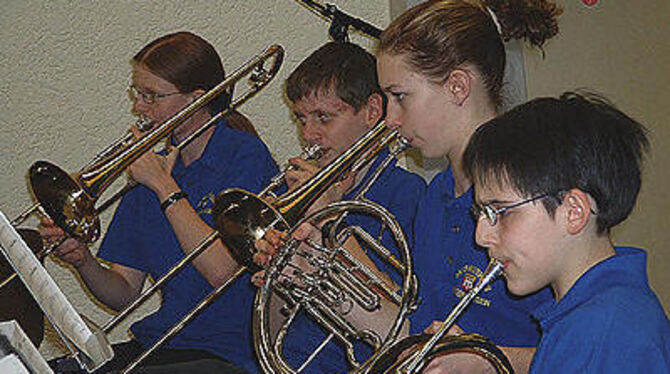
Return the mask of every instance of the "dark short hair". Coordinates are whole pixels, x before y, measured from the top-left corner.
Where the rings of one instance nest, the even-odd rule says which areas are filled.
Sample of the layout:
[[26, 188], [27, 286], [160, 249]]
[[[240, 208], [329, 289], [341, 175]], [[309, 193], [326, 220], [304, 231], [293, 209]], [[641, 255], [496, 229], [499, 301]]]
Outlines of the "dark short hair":
[[315, 51], [299, 64], [297, 68], [291, 73], [286, 82], [286, 93], [289, 100], [293, 102], [313, 94], [324, 93], [331, 89], [343, 101], [353, 107], [357, 113], [366, 103], [369, 97], [375, 93], [381, 94], [376, 71], [376, 60], [374, 56], [359, 46], [352, 43], [329, 42]]
[[522, 196], [529, 197], [541, 194], [549, 194], [558, 198], [542, 200], [547, 211], [552, 217], [559, 202], [561, 192], [576, 188], [588, 193], [595, 199], [597, 206], [597, 234], [602, 234], [627, 218], [635, 204], [641, 183], [641, 167], [643, 155], [650, 148], [645, 127], [616, 108], [604, 98], [595, 94], [568, 92], [557, 98], [539, 98], [519, 106], [480, 126], [470, 140], [464, 155], [464, 165], [466, 173], [472, 180], [484, 184], [494, 183], [511, 186]]

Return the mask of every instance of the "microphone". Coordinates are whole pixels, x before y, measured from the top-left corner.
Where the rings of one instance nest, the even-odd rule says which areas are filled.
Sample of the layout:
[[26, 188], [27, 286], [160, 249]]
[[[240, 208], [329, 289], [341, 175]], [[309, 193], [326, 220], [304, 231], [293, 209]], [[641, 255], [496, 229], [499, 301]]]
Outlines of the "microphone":
[[354, 17], [339, 10], [335, 5], [329, 4], [322, 5], [313, 0], [297, 0], [331, 21], [329, 29], [329, 34], [336, 42], [349, 42], [348, 32], [349, 26], [375, 39], [378, 39], [382, 30], [371, 24], [359, 18]]

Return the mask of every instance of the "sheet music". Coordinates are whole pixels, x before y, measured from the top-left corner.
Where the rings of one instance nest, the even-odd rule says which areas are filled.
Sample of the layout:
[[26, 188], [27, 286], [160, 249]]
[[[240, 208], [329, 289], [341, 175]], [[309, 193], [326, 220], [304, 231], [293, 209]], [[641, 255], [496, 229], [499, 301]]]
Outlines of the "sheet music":
[[7, 259], [17, 273], [44, 313], [54, 326], [82, 352], [89, 358], [92, 366], [97, 367], [112, 358], [113, 352], [103, 332], [93, 327], [94, 332], [83, 320], [20, 236], [12, 226], [4, 214], [0, 211], [0, 248]]
[[[0, 336], [6, 338], [11, 348], [21, 359], [16, 358], [19, 363], [24, 362], [32, 372], [36, 373], [53, 374], [53, 372], [49, 367], [46, 362], [37, 349], [25, 334], [19, 325], [14, 319], [10, 321], [0, 322]], [[5, 373], [2, 369], [0, 365], [0, 372]]]

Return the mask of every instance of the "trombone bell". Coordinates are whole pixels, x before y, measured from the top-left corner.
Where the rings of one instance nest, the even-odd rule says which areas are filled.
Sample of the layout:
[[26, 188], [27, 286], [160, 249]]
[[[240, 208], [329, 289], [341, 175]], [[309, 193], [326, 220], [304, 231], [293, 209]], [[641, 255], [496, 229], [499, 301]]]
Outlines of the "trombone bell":
[[29, 168], [29, 176], [33, 193], [35, 197], [46, 212], [54, 221], [56, 225], [63, 229], [67, 234], [88, 243], [96, 241], [100, 234], [100, 222], [94, 205], [96, 200], [88, 195], [86, 191], [80, 187], [76, 180], [66, 172], [57, 166], [46, 161], [37, 161]]
[[215, 226], [219, 232], [224, 242], [237, 262], [254, 272], [263, 269], [253, 262], [254, 246], [254, 241], [262, 238], [268, 229], [272, 228], [282, 231], [288, 231], [290, 227], [279, 212], [272, 206], [256, 195], [240, 189], [229, 189], [217, 196], [212, 212]]

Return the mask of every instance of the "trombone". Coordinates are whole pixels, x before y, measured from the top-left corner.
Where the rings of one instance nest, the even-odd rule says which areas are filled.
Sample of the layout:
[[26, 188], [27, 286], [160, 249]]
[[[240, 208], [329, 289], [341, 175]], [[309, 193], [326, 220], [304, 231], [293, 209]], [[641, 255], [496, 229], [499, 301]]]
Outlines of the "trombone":
[[[134, 369], [147, 357], [165, 342], [176, 334], [234, 282], [247, 271], [259, 271], [259, 267], [253, 263], [252, 257], [255, 252], [254, 241], [263, 237], [266, 231], [271, 228], [287, 230], [296, 224], [315, 200], [334, 183], [340, 180], [346, 175], [360, 170], [371, 161], [388, 145], [399, 138], [398, 130], [391, 130], [384, 122], [380, 122], [360, 138], [349, 148], [323, 168], [310, 179], [296, 189], [283, 194], [269, 203], [264, 200], [281, 182], [288, 167], [271, 181], [268, 187], [257, 195], [241, 189], [235, 188], [225, 190], [217, 196], [212, 212], [215, 230], [177, 264], [160, 278], [114, 318], [101, 328], [104, 332], [108, 332], [145, 300], [157, 289], [170, 279], [184, 266], [218, 239], [222, 240], [240, 266], [224, 283], [216, 287], [173, 327], [141, 355], [128, 365], [122, 372], [126, 373]], [[321, 149], [310, 147], [301, 155], [305, 159], [312, 159], [320, 157]]]
[[[57, 166], [45, 161], [39, 161], [31, 166], [29, 173], [31, 187], [38, 202], [29, 208], [11, 222], [12, 226], [20, 224], [31, 214], [39, 210], [45, 212], [69, 236], [88, 243], [95, 241], [99, 236], [99, 214], [136, 185], [130, 183], [96, 208], [96, 203], [105, 190], [136, 160], [147, 152], [198, 111], [219, 95], [230, 90], [239, 81], [248, 76], [250, 87], [232, 100], [228, 108], [217, 114], [176, 147], [180, 149], [202, 134], [222, 118], [245, 102], [266, 86], [276, 75], [283, 61], [284, 49], [278, 45], [271, 45], [264, 51], [250, 59], [223, 81], [166, 121], [150, 130], [141, 139], [135, 139], [131, 132], [125, 135], [98, 155], [78, 172], [69, 175]], [[186, 256], [116, 316], [105, 324], [101, 331], [107, 333], [158, 289], [186, 266], [194, 258], [211, 245], [217, 239], [216, 232], [207, 238], [193, 251]], [[162, 344], [176, 334], [202, 310], [212, 302], [237, 276], [233, 276], [229, 281], [219, 287], [202, 301], [167, 332], [150, 348], [123, 370], [125, 374], [132, 370]], [[42, 253], [49, 252], [62, 243], [63, 239]], [[268, 61], [272, 64], [267, 69], [264, 64]]]
[[[57, 247], [68, 237], [73, 237], [86, 243], [93, 243], [99, 238], [100, 232], [99, 214], [105, 210], [134, 187], [135, 183], [129, 183], [96, 208], [96, 204], [103, 193], [131, 164], [167, 137], [179, 126], [220, 94], [230, 91], [234, 85], [244, 77], [249, 76], [249, 88], [235, 97], [227, 108], [215, 115], [176, 147], [180, 150], [205, 132], [233, 110], [241, 105], [265, 87], [275, 76], [283, 62], [284, 50], [280, 45], [271, 45], [262, 52], [249, 60], [223, 81], [176, 114], [161, 124], [152, 128], [152, 124], [142, 118], [135, 124], [141, 129], [145, 128], [146, 134], [138, 140], [129, 132], [104, 150], [78, 172], [69, 174], [57, 166], [47, 161], [37, 161], [29, 168], [29, 181], [34, 197], [38, 201], [11, 221], [12, 226], [16, 227], [22, 223], [32, 214], [38, 211], [51, 218], [67, 234], [64, 238], [37, 253], [40, 258], [46, 256]], [[0, 283], [0, 289], [17, 276], [15, 272]], [[272, 62], [268, 69], [264, 66], [267, 61]]]

